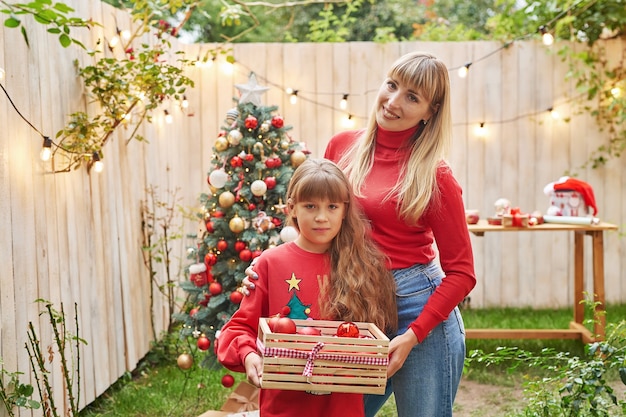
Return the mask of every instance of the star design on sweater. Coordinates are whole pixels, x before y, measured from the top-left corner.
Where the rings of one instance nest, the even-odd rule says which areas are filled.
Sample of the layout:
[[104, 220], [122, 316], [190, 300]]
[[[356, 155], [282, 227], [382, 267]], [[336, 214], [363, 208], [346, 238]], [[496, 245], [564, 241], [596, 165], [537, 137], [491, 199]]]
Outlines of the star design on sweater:
[[295, 289], [299, 291], [300, 290], [299, 285], [299, 284], [302, 280], [301, 279], [297, 279], [294, 273], [292, 273], [292, 275], [290, 279], [289, 280], [285, 280], [289, 285], [289, 287], [288, 291], [290, 291], [295, 288]]
[[251, 73], [249, 77], [248, 84], [236, 84], [235, 86], [240, 92], [239, 104], [251, 103], [257, 106], [261, 106], [261, 94], [265, 93], [270, 88], [259, 86], [257, 83], [256, 77], [254, 73]]

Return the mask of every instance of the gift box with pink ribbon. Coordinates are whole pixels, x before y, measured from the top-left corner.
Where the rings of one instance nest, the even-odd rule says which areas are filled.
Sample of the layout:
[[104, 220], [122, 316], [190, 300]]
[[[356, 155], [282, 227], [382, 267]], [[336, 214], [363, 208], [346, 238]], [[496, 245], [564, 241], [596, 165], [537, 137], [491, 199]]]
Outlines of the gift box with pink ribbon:
[[365, 393], [378, 394], [384, 393], [387, 380], [386, 374], [388, 362], [389, 340], [375, 324], [358, 322], [354, 323], [359, 329], [357, 337], [347, 337], [337, 336], [337, 329], [343, 323], [339, 321], [309, 320], [294, 320], [298, 328], [311, 327], [319, 330], [320, 335], [275, 333], [271, 331], [267, 317], [260, 320], [257, 344], [263, 360], [262, 388], [307, 391], [318, 394], [333, 392]]

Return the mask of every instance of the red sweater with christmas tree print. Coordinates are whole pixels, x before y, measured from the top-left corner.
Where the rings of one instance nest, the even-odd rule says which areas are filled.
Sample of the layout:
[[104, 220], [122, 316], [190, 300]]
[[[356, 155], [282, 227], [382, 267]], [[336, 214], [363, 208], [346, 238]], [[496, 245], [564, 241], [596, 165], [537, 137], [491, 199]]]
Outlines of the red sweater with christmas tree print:
[[[398, 132], [385, 131], [379, 127], [377, 133], [374, 163], [362, 189], [363, 196], [358, 199], [366, 216], [371, 221], [373, 238], [388, 257], [391, 269], [402, 269], [417, 264], [426, 264], [434, 260], [437, 254], [433, 245], [436, 241], [440, 264], [446, 276], [430, 298], [422, 312], [410, 326], [421, 343], [432, 329], [447, 318], [452, 311], [476, 285], [472, 248], [467, 226], [461, 188], [448, 165], [442, 162], [437, 171], [437, 185], [440, 192], [436, 203], [431, 203], [421, 218], [418, 226], [408, 224], [397, 215], [397, 199], [384, 199], [397, 181], [402, 163], [408, 156], [408, 142], [415, 129]], [[333, 137], [326, 148], [325, 157], [336, 162], [364, 131], [354, 130], [339, 133]]]
[[[264, 251], [255, 263], [254, 270], [258, 275], [255, 290], [250, 292], [250, 296], [244, 297], [239, 308], [220, 332], [217, 349], [218, 360], [228, 369], [238, 372], [245, 372], [244, 362], [246, 355], [257, 351], [258, 322], [261, 317], [267, 317], [280, 313], [294, 319], [320, 319], [318, 300], [321, 279], [327, 279], [330, 271], [328, 255], [308, 252], [300, 248], [292, 241]], [[264, 417], [325, 416], [360, 417], [364, 416], [363, 398], [361, 394], [335, 393], [320, 395], [311, 394], [303, 391], [266, 389], [262, 389], [259, 394], [260, 415]]]

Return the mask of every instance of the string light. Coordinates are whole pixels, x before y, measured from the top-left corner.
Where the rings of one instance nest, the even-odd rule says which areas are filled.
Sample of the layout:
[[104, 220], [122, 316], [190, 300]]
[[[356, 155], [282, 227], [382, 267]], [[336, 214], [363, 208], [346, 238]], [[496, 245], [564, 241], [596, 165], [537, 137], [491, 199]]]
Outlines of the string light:
[[94, 152], [92, 155], [92, 166], [95, 172], [98, 173], [102, 172], [104, 167], [103, 163], [98, 152]]
[[292, 90], [290, 94], [290, 96], [289, 100], [292, 105], [294, 105], [297, 103], [298, 97], [298, 90]]
[[343, 119], [342, 126], [345, 128], [353, 128], [355, 124], [355, 122], [352, 115], [350, 114], [349, 114]]
[[553, 108], [551, 106], [548, 110], [548, 111], [553, 119], [556, 120], [560, 119], [560, 113]]
[[52, 153], [52, 141], [49, 137], [45, 136], [43, 142], [42, 148], [40, 152], [40, 159], [45, 162], [49, 160], [50, 160]]
[[186, 95], [183, 95], [183, 99], [181, 103], [181, 107], [184, 109], [187, 109], [189, 106], [189, 101], [187, 99]]
[[461, 78], [466, 78], [468, 74], [470, 66], [473, 64], [471, 63], [466, 63], [466, 64], [458, 69], [458, 76]]
[[539, 30], [542, 36], [542, 41], [544, 45], [549, 46], [553, 44], [554, 40], [554, 38], [552, 34], [548, 31], [546, 27], [542, 25], [542, 26], [539, 27]]
[[341, 107], [339, 108], [343, 110], [347, 109], [347, 104], [348, 94], [344, 94], [341, 100], [339, 106]]
[[487, 133], [487, 129], [485, 128], [485, 124], [486, 123], [482, 122], [477, 126], [475, 127], [474, 131], [476, 136], [482, 138], [486, 137]]
[[173, 117], [169, 112], [168, 110], [164, 110], [164, 115], [165, 123], [170, 124], [173, 122]]

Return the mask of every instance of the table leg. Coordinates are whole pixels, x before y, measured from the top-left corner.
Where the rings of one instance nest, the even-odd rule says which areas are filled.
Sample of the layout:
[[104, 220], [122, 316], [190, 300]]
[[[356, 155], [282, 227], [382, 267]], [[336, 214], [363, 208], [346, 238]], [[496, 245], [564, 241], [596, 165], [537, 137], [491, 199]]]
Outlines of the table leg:
[[574, 323], [583, 324], [585, 307], [582, 302], [584, 298], [584, 234], [581, 232], [575, 232], [574, 235]]
[[593, 231], [588, 233], [592, 235], [593, 249], [593, 263], [594, 307], [594, 331], [596, 338], [602, 340], [605, 336], [606, 315], [605, 304], [604, 262], [603, 239], [603, 231]]

